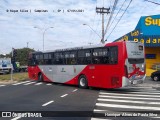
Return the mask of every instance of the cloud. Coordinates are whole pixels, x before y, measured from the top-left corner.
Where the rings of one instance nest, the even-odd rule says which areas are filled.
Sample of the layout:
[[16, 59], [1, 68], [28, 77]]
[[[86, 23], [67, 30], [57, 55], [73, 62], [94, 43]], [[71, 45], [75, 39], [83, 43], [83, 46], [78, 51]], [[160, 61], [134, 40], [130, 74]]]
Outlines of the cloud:
[[[33, 48], [36, 50], [42, 50], [43, 46], [43, 33], [45, 29], [51, 27], [55, 27], [52, 29], [48, 29], [45, 33], [44, 37], [45, 45], [45, 50], [50, 50], [58, 48], [70, 47], [86, 45], [90, 42], [96, 44], [100, 43], [100, 39], [98, 35], [96, 35], [94, 31], [98, 32], [97, 34], [101, 35], [101, 14], [96, 14], [95, 10], [96, 6], [101, 7], [103, 4], [103, 0], [64, 0], [66, 1], [58, 0], [60, 1], [54, 0], [0, 0], [0, 45], [4, 44], [0, 48], [0, 54], [6, 53], [10, 52], [12, 47], [18, 48], [22, 48], [27, 46], [27, 42], [29, 42], [29, 47]], [[159, 14], [160, 10], [159, 6], [148, 2], [144, 2], [144, 0], [136, 0], [138, 1], [133, 0], [130, 6], [118, 25], [111, 35], [108, 40], [110, 42], [133, 30], [136, 26], [140, 17], [143, 16], [150, 15]], [[106, 37], [107, 37], [120, 17], [123, 11], [121, 11], [112, 26], [107, 32]], [[112, 0], [108, 1], [104, 0], [104, 7], [112, 7], [113, 3]], [[115, 16], [121, 5], [123, 1], [118, 1], [117, 7], [113, 16]], [[30, 12], [7, 12], [7, 10], [27, 10]], [[83, 12], [68, 12], [68, 10], [77, 10], [82, 8]], [[92, 27], [95, 30], [91, 30], [88, 26], [83, 26], [84, 22], [85, 23]], [[35, 10], [46, 10], [49, 12], [35, 12]], [[109, 15], [105, 15], [105, 25], [109, 17]], [[35, 26], [39, 27], [41, 30], [33, 28]], [[123, 10], [126, 8], [128, 1], [123, 8]], [[62, 10], [59, 13], [58, 10]], [[154, 0], [157, 2], [159, 0]]]

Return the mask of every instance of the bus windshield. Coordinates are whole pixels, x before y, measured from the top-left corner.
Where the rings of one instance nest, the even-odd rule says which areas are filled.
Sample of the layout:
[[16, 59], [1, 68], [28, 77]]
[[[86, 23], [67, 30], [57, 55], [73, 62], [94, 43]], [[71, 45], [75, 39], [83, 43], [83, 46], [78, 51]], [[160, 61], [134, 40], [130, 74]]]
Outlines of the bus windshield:
[[135, 42], [126, 42], [126, 46], [127, 50], [128, 60], [130, 64], [133, 64], [138, 63], [136, 64], [140, 63], [144, 63], [144, 51], [143, 44], [138, 42], [137, 43]]

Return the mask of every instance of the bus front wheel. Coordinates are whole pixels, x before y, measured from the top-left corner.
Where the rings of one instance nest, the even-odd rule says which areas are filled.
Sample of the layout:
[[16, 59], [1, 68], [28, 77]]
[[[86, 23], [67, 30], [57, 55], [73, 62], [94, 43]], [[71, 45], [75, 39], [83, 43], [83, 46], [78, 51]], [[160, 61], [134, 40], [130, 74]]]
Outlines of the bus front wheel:
[[43, 82], [43, 76], [40, 72], [38, 75], [38, 82]]
[[88, 84], [87, 79], [85, 75], [81, 75], [79, 78], [79, 80], [78, 84], [80, 88], [87, 88], [88, 86]]

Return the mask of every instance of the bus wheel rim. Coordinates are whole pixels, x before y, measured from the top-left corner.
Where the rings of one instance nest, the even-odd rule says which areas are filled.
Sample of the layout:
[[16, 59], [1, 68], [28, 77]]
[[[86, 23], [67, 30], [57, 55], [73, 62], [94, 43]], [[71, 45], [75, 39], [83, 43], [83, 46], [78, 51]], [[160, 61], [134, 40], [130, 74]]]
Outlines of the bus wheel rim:
[[85, 86], [85, 78], [81, 78], [80, 80], [80, 84], [81, 86]]

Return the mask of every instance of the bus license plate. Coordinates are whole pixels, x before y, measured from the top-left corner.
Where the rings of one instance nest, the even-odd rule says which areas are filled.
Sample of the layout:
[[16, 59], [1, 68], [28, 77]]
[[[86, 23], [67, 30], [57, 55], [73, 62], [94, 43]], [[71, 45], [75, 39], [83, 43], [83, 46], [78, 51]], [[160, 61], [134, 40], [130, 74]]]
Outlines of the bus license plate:
[[139, 80], [135, 80], [134, 82], [133, 80], [133, 84], [139, 84], [143, 82]]
[[137, 81], [133, 81], [133, 84], [137, 84]]

